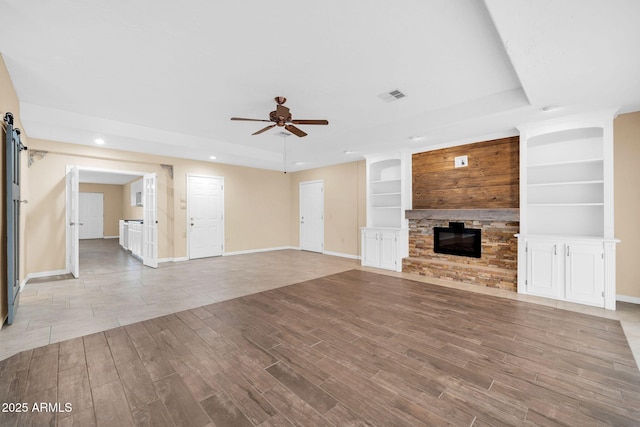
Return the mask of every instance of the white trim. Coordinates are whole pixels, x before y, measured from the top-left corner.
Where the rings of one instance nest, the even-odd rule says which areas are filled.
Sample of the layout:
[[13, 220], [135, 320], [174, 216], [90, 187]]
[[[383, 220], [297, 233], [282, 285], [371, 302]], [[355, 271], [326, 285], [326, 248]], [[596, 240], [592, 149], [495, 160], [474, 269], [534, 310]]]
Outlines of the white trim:
[[80, 166], [76, 165], [80, 171], [81, 170], [96, 172], [100, 172], [117, 174], [124, 175], [136, 175], [140, 177], [140, 178], [144, 176], [148, 172], [132, 171], [115, 169], [105, 168], [100, 168], [84, 166]]
[[118, 236], [104, 236], [103, 239], [117, 239], [120, 237]]
[[242, 251], [226, 252], [223, 253], [223, 256], [229, 256], [238, 255], [249, 254], [253, 253], [266, 252], [291, 249], [292, 250], [299, 250], [299, 247], [287, 246], [284, 246], [280, 247], [264, 248], [258, 249], [246, 250]]
[[18, 292], [22, 292], [23, 289], [27, 282], [28, 278], [26, 278], [22, 280], [20, 284]]
[[616, 296], [616, 300], [618, 301], [636, 304], [640, 304], [640, 297], [636, 297], [628, 296], [617, 294]]
[[177, 258], [169, 258], [157, 259], [158, 263], [175, 262], [179, 262], [186, 261], [190, 260], [186, 257], [179, 257]]
[[323, 251], [323, 255], [327, 255], [340, 257], [358, 260], [362, 259], [360, 258], [362, 257], [355, 255], [342, 253], [329, 251]]

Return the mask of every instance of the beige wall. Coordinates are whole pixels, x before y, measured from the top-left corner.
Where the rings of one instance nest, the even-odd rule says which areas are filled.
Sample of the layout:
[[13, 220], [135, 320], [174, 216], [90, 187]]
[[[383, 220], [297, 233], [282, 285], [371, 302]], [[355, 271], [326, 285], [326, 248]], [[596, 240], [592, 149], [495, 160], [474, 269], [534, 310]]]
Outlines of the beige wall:
[[96, 193], [103, 193], [103, 233], [104, 237], [108, 237], [119, 236], [119, 219], [123, 219], [123, 185], [118, 185], [81, 183], [79, 186], [79, 192]]
[[637, 269], [637, 265], [640, 260], [640, 202], [640, 168], [637, 164], [640, 160], [640, 112], [619, 115], [614, 122], [614, 183], [615, 235], [622, 241], [617, 246], [616, 270], [617, 278], [617, 294], [633, 297], [640, 298], [640, 275]]
[[[31, 181], [41, 183], [32, 191], [27, 220], [30, 229], [25, 239], [31, 249], [27, 261], [27, 273], [33, 273], [54, 271], [64, 269], [66, 240], [65, 235], [65, 174], [67, 165], [144, 173], [155, 172], [158, 176], [159, 258], [183, 258], [187, 256], [186, 220], [186, 174], [195, 174], [225, 177], [225, 252], [231, 252], [287, 246], [290, 241], [290, 197], [288, 176], [278, 172], [235, 166], [164, 157], [34, 139], [31, 145], [36, 149], [49, 151], [45, 157], [34, 162], [27, 172]], [[173, 164], [173, 180], [169, 175], [163, 164]]]
[[177, 248], [176, 257], [187, 257], [187, 236], [186, 232], [187, 216], [187, 174], [224, 177], [224, 244], [226, 253], [250, 250], [280, 247], [289, 245], [290, 204], [289, 177], [281, 172], [207, 162], [199, 162], [180, 159], [171, 159], [174, 168], [175, 220], [174, 240]]
[[131, 185], [135, 182], [139, 181], [141, 178], [139, 179], [135, 179], [128, 183], [123, 186], [122, 199], [122, 219], [132, 220], [139, 219], [143, 219], [143, 207], [136, 206], [131, 204]]
[[291, 245], [299, 248], [299, 183], [309, 181], [324, 180], [325, 233], [324, 246], [325, 251], [355, 256], [360, 256], [360, 227], [366, 226], [366, 203], [365, 186], [366, 166], [365, 161], [358, 161], [293, 173], [291, 175], [291, 201], [290, 214], [292, 219], [291, 224]]
[[[160, 187], [166, 187], [166, 176], [158, 165], [128, 159], [123, 156], [117, 156], [118, 152], [90, 147], [59, 143], [32, 138], [30, 147], [49, 152], [41, 159], [36, 159], [27, 172], [30, 181], [39, 183], [31, 189], [29, 208], [26, 217], [29, 232], [24, 236], [28, 246], [27, 273], [49, 272], [66, 269], [66, 166], [92, 167], [113, 170], [152, 172], [158, 173], [158, 182]], [[164, 219], [159, 225], [159, 257], [169, 257], [168, 252], [173, 250], [167, 239], [169, 224]], [[159, 207], [167, 204], [167, 193], [158, 196]], [[136, 159], [140, 156], [130, 155], [129, 159]]]

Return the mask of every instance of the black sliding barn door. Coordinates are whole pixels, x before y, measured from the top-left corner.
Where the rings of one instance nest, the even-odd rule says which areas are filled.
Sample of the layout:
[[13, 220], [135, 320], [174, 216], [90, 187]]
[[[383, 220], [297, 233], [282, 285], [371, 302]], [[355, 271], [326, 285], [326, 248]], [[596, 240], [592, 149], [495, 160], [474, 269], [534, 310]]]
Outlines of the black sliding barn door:
[[13, 117], [12, 113], [6, 113], [4, 119], [6, 126], [5, 151], [5, 190], [6, 194], [5, 211], [7, 240], [6, 241], [8, 305], [8, 314], [7, 323], [12, 324], [17, 309], [19, 298], [19, 233], [20, 211], [20, 152], [25, 149], [20, 140], [20, 130], [14, 128]]

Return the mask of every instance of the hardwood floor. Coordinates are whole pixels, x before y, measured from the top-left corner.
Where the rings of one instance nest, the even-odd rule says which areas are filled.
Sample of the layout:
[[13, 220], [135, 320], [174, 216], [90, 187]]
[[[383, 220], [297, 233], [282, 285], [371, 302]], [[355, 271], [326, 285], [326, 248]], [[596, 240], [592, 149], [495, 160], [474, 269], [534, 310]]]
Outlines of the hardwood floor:
[[[358, 270], [353, 270], [212, 304], [25, 351], [0, 362], [0, 402], [26, 402], [29, 410], [23, 413], [0, 413], [1, 426], [49, 425], [170, 426], [299, 426], [532, 425], [595, 425], [636, 426], [640, 424], [640, 375], [619, 321], [518, 301], [484, 295]], [[31, 411], [33, 403], [59, 403], [58, 411]], [[71, 403], [72, 411], [64, 412], [66, 403]]]

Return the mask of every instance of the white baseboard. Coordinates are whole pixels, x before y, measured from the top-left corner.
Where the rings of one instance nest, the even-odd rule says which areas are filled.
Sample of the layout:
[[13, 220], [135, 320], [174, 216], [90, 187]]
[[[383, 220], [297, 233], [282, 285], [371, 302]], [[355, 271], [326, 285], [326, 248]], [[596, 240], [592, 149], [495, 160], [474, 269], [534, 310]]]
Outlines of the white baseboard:
[[52, 276], [68, 274], [70, 272], [65, 269], [60, 269], [62, 270], [46, 271], [42, 272], [30, 273], [26, 276], [25, 281], [27, 281], [33, 278], [37, 278], [48, 277]]
[[19, 287], [19, 291], [17, 292], [21, 292], [26, 284], [28, 279], [26, 278], [22, 280]]
[[326, 255], [334, 256], [352, 259], [356, 260], [360, 260], [361, 258], [360, 256], [349, 254], [342, 253], [329, 251], [323, 251], [323, 254]]
[[298, 250], [299, 248], [291, 246], [284, 246], [280, 247], [264, 248], [259, 249], [247, 250], [243, 251], [225, 252], [224, 251], [223, 256], [229, 256], [247, 254], [263, 252], [268, 252], [272, 251], [285, 250], [289, 249]]
[[63, 270], [45, 271], [43, 272], [29, 273], [23, 281], [21, 282], [19, 291], [21, 291], [30, 279], [40, 278], [68, 274], [69, 272], [68, 270], [64, 269]]
[[179, 257], [177, 258], [169, 258], [157, 259], [158, 263], [175, 262], [189, 261], [187, 257]]
[[119, 236], [105, 236], [102, 238], [107, 239], [119, 239]]
[[636, 297], [621, 295], [617, 294], [619, 295], [616, 295], [616, 300], [618, 301], [636, 304], [640, 304], [640, 297]]

